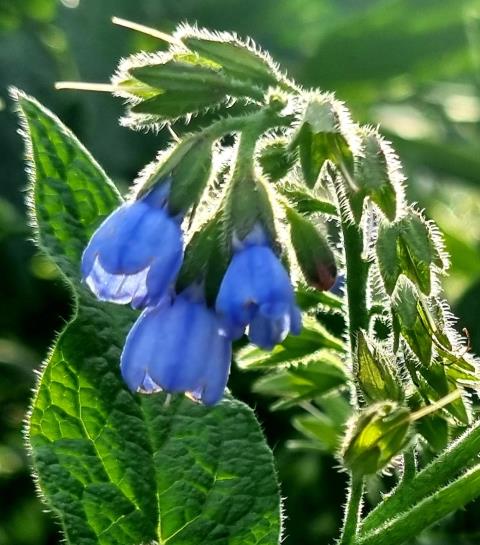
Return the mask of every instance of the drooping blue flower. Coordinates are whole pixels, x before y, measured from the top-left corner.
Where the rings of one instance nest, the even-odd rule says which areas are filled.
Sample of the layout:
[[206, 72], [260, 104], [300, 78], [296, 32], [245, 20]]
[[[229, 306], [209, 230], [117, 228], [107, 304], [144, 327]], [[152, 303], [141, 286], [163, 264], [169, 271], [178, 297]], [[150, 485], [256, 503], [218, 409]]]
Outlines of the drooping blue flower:
[[121, 358], [121, 370], [123, 378], [131, 390], [151, 393], [161, 390], [174, 393], [184, 392], [207, 405], [215, 404], [222, 398], [229, 374], [231, 358], [231, 341], [220, 333], [220, 322], [214, 311], [208, 308], [203, 301], [184, 292], [173, 300], [165, 298], [158, 306], [144, 310], [128, 334]]
[[108, 216], [92, 236], [83, 254], [81, 269], [84, 280], [95, 295], [101, 300], [122, 304], [130, 303], [135, 309], [158, 303], [172, 284], [180, 268], [183, 258], [183, 245], [181, 228], [178, 220], [170, 216], [166, 207], [170, 183], [165, 182], [158, 185], [143, 197], [136, 201], [125, 203]]
[[270, 349], [284, 340], [288, 333], [297, 334], [301, 331], [301, 314], [295, 302], [295, 296], [289, 275], [273, 251], [264, 235], [256, 229], [238, 247], [222, 281], [216, 302], [216, 309], [221, 318], [226, 335], [233, 339], [239, 338], [249, 325], [248, 338], [256, 345], [264, 349]]

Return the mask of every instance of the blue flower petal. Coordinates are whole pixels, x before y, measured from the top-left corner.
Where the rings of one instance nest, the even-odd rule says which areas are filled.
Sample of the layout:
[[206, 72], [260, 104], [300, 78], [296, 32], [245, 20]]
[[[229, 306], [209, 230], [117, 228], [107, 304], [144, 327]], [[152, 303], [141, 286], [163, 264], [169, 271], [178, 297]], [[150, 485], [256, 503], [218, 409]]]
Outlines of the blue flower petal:
[[137, 391], [142, 389], [144, 385], [148, 386], [151, 379], [149, 370], [157, 355], [162, 352], [163, 348], [160, 344], [161, 340], [157, 335], [157, 321], [162, 319], [166, 305], [160, 305], [154, 308], [145, 310], [137, 320], [128, 334], [121, 357], [121, 372], [124, 379], [129, 388], [133, 391]]
[[265, 304], [260, 307], [257, 314], [249, 326], [249, 339], [255, 344], [263, 349], [270, 350], [277, 344], [281, 343], [285, 339], [289, 332], [291, 323], [290, 316], [290, 308], [283, 302]]
[[234, 255], [223, 279], [216, 302], [216, 308], [220, 315], [233, 325], [245, 327], [253, 318], [259, 306], [264, 303], [280, 300], [289, 302], [293, 301], [293, 290], [287, 273], [278, 259], [270, 248], [266, 246], [248, 246]]
[[84, 278], [85, 282], [98, 299], [105, 301], [114, 302], [120, 304], [126, 304], [133, 300], [138, 299], [144, 301], [147, 295], [147, 277], [149, 273], [149, 267], [133, 275], [117, 274], [111, 274], [105, 271], [97, 257], [88, 275]]
[[230, 370], [232, 355], [231, 341], [219, 333], [218, 328], [211, 338], [211, 342], [209, 351], [207, 364], [204, 368], [204, 372], [201, 381], [200, 387], [191, 392], [192, 396], [201, 401], [206, 405], [213, 405], [222, 399], [227, 382]]
[[131, 390], [150, 393], [162, 389], [169, 392], [190, 392], [206, 403], [212, 404], [222, 397], [228, 375], [231, 356], [231, 342], [219, 334], [219, 322], [214, 312], [206, 307], [204, 303], [191, 300], [184, 296], [178, 296], [173, 303], [165, 302], [157, 307], [146, 309], [135, 323], [127, 337], [121, 360], [121, 370], [125, 381]]
[[148, 193], [143, 199], [121, 206], [104, 221], [93, 235], [82, 257], [82, 274], [88, 286], [100, 299], [120, 303], [131, 303], [136, 308], [155, 305], [168, 290], [179, 271], [183, 258], [183, 246], [182, 233], [179, 225], [162, 207], [165, 203], [165, 187]]
[[299, 335], [301, 331], [302, 327], [302, 315], [300, 309], [295, 305], [297, 304], [292, 304], [290, 310], [290, 333], [294, 335]]
[[171, 336], [174, 340], [174, 347], [170, 354], [158, 358], [150, 370], [151, 378], [165, 389], [172, 392], [182, 392], [194, 390], [198, 386], [208, 357], [213, 315], [202, 303], [193, 303], [182, 297], [178, 297], [171, 309], [162, 326], [161, 331], [166, 337]]
[[289, 275], [272, 249], [268, 246], [247, 241], [234, 255], [222, 281], [216, 303], [216, 308], [222, 322], [222, 329], [229, 338], [234, 339], [238, 338], [249, 324], [249, 337], [254, 343], [263, 348], [270, 348], [282, 341], [290, 331], [294, 334], [299, 334], [301, 327], [301, 314], [295, 303], [295, 298]]

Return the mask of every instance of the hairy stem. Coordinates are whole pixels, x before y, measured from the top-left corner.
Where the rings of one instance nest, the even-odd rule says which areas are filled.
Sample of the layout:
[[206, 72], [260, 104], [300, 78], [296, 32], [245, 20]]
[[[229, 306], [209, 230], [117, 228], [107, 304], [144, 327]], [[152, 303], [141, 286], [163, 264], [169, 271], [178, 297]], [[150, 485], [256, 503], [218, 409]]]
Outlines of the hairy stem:
[[435, 492], [430, 496], [400, 515], [369, 534], [356, 541], [354, 545], [401, 545], [417, 535], [427, 527], [460, 508], [480, 495], [480, 466], [477, 466], [464, 474], [454, 482]]
[[362, 535], [371, 532], [389, 520], [394, 518], [437, 490], [451, 480], [463, 470], [478, 462], [478, 455], [480, 451], [480, 420], [469, 430], [425, 468], [417, 474], [416, 478], [406, 481], [402, 481], [395, 491], [374, 509], [364, 520], [361, 529]]
[[403, 471], [401, 481], [404, 484], [410, 481], [415, 477], [417, 469], [416, 459], [415, 448], [412, 446], [405, 451], [403, 455]]
[[352, 355], [355, 349], [357, 333], [361, 329], [367, 329], [369, 316], [367, 310], [366, 291], [368, 266], [362, 255], [363, 249], [363, 235], [360, 227], [353, 223], [349, 219], [341, 218], [341, 224], [345, 256], [346, 276], [347, 305], [348, 321], [348, 330], [351, 352]]
[[349, 487], [343, 527], [339, 545], [350, 545], [354, 543], [357, 535], [357, 531], [360, 519], [362, 505], [363, 487], [363, 478], [358, 476], [352, 475], [351, 481]]

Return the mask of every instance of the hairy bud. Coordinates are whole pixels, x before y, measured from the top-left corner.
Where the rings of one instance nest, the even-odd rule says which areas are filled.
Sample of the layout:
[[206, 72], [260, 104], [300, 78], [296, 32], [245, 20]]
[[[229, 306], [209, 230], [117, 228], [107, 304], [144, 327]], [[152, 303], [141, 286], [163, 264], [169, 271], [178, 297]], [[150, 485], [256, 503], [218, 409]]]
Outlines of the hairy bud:
[[313, 187], [317, 181], [320, 171], [326, 160], [330, 160], [337, 165], [341, 167], [342, 171], [351, 173], [353, 168], [353, 156], [347, 139], [350, 122], [348, 115], [342, 104], [334, 99], [331, 95], [314, 95], [307, 104], [301, 121], [294, 139], [294, 144], [298, 146], [300, 161], [305, 181], [309, 187]]
[[405, 216], [397, 222], [391, 224], [384, 222], [380, 225], [376, 249], [380, 270], [387, 292], [392, 294], [399, 275], [403, 274], [407, 277], [426, 295], [430, 294], [432, 286], [432, 268], [441, 269], [446, 268], [428, 225], [420, 215], [412, 210]]
[[334, 284], [337, 274], [337, 269], [333, 252], [324, 236], [319, 231], [312, 222], [291, 208], [287, 208], [287, 217], [290, 224], [290, 231], [292, 243], [299, 264], [303, 274], [308, 283], [314, 287], [322, 291], [329, 290]]
[[411, 349], [423, 365], [429, 366], [432, 353], [432, 340], [430, 330], [427, 324], [428, 316], [428, 310], [424, 304], [412, 283], [403, 276], [398, 283], [392, 298], [392, 311], [394, 320], [398, 326], [399, 330]]
[[264, 173], [270, 180], [275, 182], [283, 178], [293, 166], [296, 158], [294, 153], [289, 150], [285, 138], [278, 138], [266, 143], [261, 150], [258, 159]]
[[402, 401], [404, 397], [402, 383], [395, 369], [394, 364], [384, 351], [379, 347], [371, 345], [364, 332], [360, 331], [358, 334], [356, 347], [357, 379], [364, 395], [368, 402], [374, 402], [387, 400], [398, 401]]
[[393, 221], [397, 214], [397, 203], [400, 186], [393, 182], [398, 175], [395, 169], [395, 162], [392, 154], [377, 132], [369, 128], [360, 128], [360, 134], [364, 153], [355, 160], [354, 177], [356, 189], [351, 196], [352, 209], [357, 221], [360, 221], [365, 197], [369, 197], [380, 209], [389, 220]]
[[357, 475], [367, 475], [379, 472], [387, 465], [394, 456], [398, 455], [407, 444], [409, 439], [410, 421], [410, 413], [408, 409], [392, 402], [383, 402], [371, 406], [357, 415], [351, 423], [343, 445], [342, 456], [344, 465]]

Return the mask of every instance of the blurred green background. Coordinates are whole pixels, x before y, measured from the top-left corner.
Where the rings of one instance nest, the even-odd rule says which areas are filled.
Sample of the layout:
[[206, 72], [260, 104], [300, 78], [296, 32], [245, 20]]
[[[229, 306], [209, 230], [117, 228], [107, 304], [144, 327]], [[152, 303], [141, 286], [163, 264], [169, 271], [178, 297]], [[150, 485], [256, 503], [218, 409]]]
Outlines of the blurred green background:
[[[53, 82], [60, 80], [107, 81], [119, 58], [137, 50], [159, 47], [154, 40], [110, 24], [112, 14], [170, 31], [182, 20], [254, 37], [303, 85], [334, 91], [347, 102], [356, 120], [382, 125], [383, 131], [394, 143], [401, 156], [409, 179], [409, 194], [443, 230], [452, 259], [451, 275], [445, 282], [447, 293], [459, 318], [459, 328], [467, 327], [475, 349], [480, 352], [480, 157], [480, 0], [226, 0], [0, 0], [0, 545], [40, 545], [61, 543], [58, 529], [35, 496], [23, 445], [22, 426], [35, 374], [54, 336], [62, 327], [71, 310], [68, 294], [52, 266], [37, 253], [30, 240], [23, 193], [26, 183], [22, 158], [23, 150], [7, 86], [19, 86], [56, 112], [76, 133], [122, 189], [163, 144], [165, 136], [134, 133], [117, 125], [123, 106], [106, 94], [54, 91]], [[278, 462], [285, 500], [286, 544], [327, 544], [338, 530], [345, 477], [336, 473], [334, 459], [317, 452], [290, 452], [285, 442], [298, 436], [285, 413], [268, 413], [265, 401], [248, 394], [250, 378], [235, 371], [232, 382], [233, 389], [257, 409]], [[476, 504], [444, 525], [443, 533], [449, 527], [456, 537], [442, 538], [438, 531], [424, 535], [417, 543], [436, 545], [479, 543], [480, 535], [474, 536]]]

